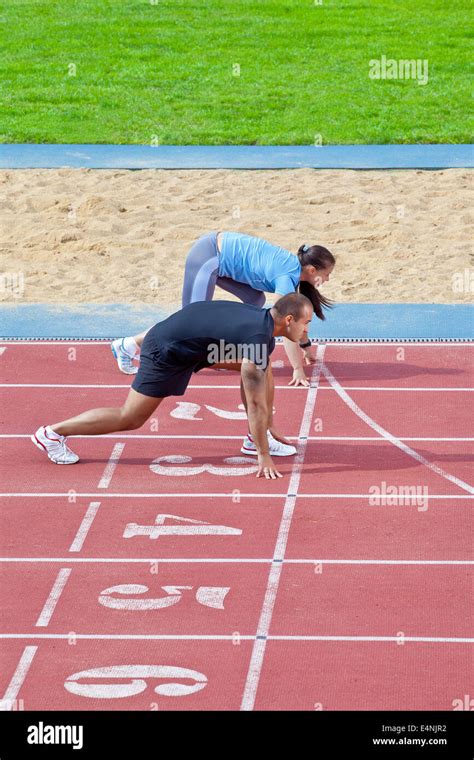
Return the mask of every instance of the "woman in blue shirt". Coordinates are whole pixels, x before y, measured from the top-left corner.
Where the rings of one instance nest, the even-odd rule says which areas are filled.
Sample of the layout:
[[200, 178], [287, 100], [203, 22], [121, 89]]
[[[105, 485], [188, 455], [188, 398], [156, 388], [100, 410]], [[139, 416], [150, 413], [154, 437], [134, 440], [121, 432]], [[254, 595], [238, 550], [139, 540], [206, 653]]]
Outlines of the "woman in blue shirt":
[[[236, 232], [213, 232], [201, 236], [191, 248], [186, 259], [182, 298], [182, 306], [198, 301], [212, 300], [216, 285], [236, 296], [245, 303], [263, 307], [265, 303], [265, 292], [275, 293], [281, 296], [296, 290], [308, 297], [318, 318], [325, 320], [323, 309], [331, 306], [331, 302], [320, 294], [318, 287], [328, 280], [335, 265], [335, 258], [325, 247], [301, 245], [296, 256], [289, 251], [258, 237]], [[309, 365], [316, 361], [309, 341], [300, 344], [303, 354], [296, 344], [284, 338], [285, 349], [293, 369], [293, 376], [289, 385], [310, 385], [303, 368], [303, 359]], [[132, 361], [141, 346], [146, 332], [137, 336], [116, 340], [112, 345], [112, 349], [122, 371], [132, 375], [138, 370]]]

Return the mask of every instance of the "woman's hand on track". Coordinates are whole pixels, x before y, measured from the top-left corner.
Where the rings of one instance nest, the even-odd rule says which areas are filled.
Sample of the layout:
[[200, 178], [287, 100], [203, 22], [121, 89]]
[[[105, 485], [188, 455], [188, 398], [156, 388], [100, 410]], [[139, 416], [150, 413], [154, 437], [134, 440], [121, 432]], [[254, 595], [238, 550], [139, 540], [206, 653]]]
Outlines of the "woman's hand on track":
[[316, 350], [314, 347], [308, 347], [307, 349], [303, 349], [304, 353], [304, 360], [306, 365], [313, 364], [317, 363]]
[[296, 387], [301, 385], [306, 387], [310, 385], [310, 383], [306, 376], [303, 367], [294, 369], [293, 374], [293, 378], [287, 385]]
[[283, 476], [276, 468], [269, 454], [264, 455], [258, 455], [258, 469], [256, 477], [259, 478], [262, 474], [267, 479], [276, 479]]

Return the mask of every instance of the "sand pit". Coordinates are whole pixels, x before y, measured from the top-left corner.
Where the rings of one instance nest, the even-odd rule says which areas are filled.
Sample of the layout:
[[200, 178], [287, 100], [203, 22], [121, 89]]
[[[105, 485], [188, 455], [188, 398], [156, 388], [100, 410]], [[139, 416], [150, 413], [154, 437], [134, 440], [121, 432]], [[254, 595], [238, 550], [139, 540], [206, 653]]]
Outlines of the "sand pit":
[[[185, 257], [194, 240], [207, 231], [232, 230], [254, 234], [295, 252], [302, 242], [323, 244], [334, 253], [338, 261], [332, 280], [322, 292], [339, 302], [369, 302], [466, 303], [472, 300], [468, 274], [472, 271], [472, 218], [468, 212], [472, 204], [472, 173], [464, 169], [425, 171], [282, 170], [272, 171], [220, 170], [105, 170], [63, 169], [1, 170], [2, 215], [1, 272], [21, 274], [23, 285], [20, 295], [4, 285], [0, 292], [1, 302], [93, 303], [153, 303], [179, 308]], [[216, 298], [231, 297], [216, 289]]]

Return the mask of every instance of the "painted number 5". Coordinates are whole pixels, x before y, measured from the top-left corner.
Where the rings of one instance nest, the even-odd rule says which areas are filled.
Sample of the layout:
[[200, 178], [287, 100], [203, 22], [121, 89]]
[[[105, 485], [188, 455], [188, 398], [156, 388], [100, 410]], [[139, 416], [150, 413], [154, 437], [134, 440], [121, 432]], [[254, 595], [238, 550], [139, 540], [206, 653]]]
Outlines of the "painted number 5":
[[[190, 669], [172, 666], [140, 665], [118, 665], [91, 669], [78, 672], [68, 677], [64, 683], [65, 689], [75, 695], [97, 699], [122, 698], [133, 696], [143, 692], [148, 688], [147, 679], [190, 679], [194, 681], [193, 685], [171, 682], [158, 685], [154, 689], [155, 693], [164, 696], [185, 696], [201, 690], [207, 685], [206, 675]], [[108, 681], [108, 683], [78, 683], [84, 679], [100, 679]], [[130, 679], [127, 683], [112, 683], [113, 679], [123, 680]]]

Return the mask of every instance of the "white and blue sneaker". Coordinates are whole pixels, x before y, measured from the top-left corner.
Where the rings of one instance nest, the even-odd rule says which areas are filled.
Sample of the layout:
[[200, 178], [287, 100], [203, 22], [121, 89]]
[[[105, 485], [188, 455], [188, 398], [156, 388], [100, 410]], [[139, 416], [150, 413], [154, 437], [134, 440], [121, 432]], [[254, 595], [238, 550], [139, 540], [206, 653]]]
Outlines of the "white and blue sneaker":
[[133, 364], [133, 356], [126, 351], [123, 346], [123, 339], [117, 339], [111, 343], [111, 349], [114, 356], [117, 361], [120, 371], [129, 375], [136, 374], [138, 371], [138, 367]]
[[70, 450], [66, 444], [67, 439], [63, 436], [56, 433], [48, 426], [41, 426], [31, 437], [31, 441], [41, 450], [46, 452], [50, 460], [57, 464], [73, 464], [80, 460], [78, 456]]
[[[269, 453], [271, 457], [275, 457], [279, 456], [281, 457], [293, 455], [297, 453], [296, 447], [292, 445], [288, 445], [278, 441], [271, 435], [270, 431], [267, 431], [267, 435], [269, 446]], [[256, 455], [258, 454], [256, 446], [249, 432], [242, 443], [241, 453], [252, 455]]]

